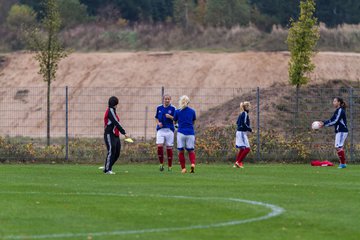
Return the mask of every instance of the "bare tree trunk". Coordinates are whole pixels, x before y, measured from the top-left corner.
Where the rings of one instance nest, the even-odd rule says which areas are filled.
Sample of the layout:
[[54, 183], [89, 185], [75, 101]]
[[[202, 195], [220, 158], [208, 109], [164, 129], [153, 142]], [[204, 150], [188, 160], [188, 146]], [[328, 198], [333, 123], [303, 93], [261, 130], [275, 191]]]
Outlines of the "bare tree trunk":
[[296, 88], [296, 116], [298, 119], [299, 113], [299, 95], [300, 85], [297, 85]]
[[53, 37], [52, 27], [49, 31], [48, 42], [48, 47], [47, 52], [48, 56], [47, 63], [47, 146], [50, 146], [50, 119], [51, 121], [50, 112], [50, 99], [51, 93], [50, 95], [51, 88], [52, 74], [51, 76], [52, 60], [51, 50], [52, 48], [52, 35]]
[[50, 79], [48, 79], [47, 86], [47, 146], [50, 146], [50, 93], [51, 87], [50, 89], [51, 83]]
[[294, 135], [297, 131], [299, 115], [299, 99], [300, 95], [299, 91], [300, 89], [300, 85], [296, 85], [295, 102], [294, 120], [293, 133]]

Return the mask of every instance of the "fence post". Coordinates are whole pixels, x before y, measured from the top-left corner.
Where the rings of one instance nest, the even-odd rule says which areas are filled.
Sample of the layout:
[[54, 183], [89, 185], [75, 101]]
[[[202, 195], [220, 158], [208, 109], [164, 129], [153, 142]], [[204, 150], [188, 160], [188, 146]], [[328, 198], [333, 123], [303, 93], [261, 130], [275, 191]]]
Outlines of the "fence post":
[[257, 92], [256, 96], [257, 100], [257, 160], [259, 161], [261, 157], [260, 154], [260, 143], [261, 145], [260, 138], [260, 89], [261, 88], [257, 87]]
[[354, 112], [353, 95], [353, 89], [351, 86], [349, 89], [349, 98], [350, 116], [350, 161], [353, 162], [354, 160], [354, 126], [353, 122], [354, 116], [353, 117]]
[[68, 127], [68, 86], [66, 86], [65, 89], [65, 160], [68, 161], [69, 159], [69, 144]]
[[146, 106], [145, 109], [145, 125], [144, 126], [145, 130], [144, 128], [145, 132], [144, 136], [145, 138], [145, 143], [147, 140], [147, 129], [148, 115], [148, 106]]
[[162, 103], [163, 99], [165, 93], [165, 89], [164, 86], [162, 86], [161, 91], [161, 101]]

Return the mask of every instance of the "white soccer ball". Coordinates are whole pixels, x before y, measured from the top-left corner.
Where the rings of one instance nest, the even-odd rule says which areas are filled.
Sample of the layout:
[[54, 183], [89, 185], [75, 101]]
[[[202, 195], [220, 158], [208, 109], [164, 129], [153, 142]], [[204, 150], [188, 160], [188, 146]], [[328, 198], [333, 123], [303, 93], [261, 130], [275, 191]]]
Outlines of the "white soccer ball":
[[317, 130], [321, 128], [322, 123], [320, 121], [316, 121], [312, 123], [312, 128], [313, 130]]

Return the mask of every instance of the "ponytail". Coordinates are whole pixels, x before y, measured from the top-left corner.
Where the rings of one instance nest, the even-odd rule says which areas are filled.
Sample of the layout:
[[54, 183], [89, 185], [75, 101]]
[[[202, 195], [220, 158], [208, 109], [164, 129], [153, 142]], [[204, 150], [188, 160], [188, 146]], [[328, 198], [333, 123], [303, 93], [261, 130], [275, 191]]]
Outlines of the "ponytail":
[[185, 96], [181, 96], [179, 100], [179, 109], [182, 110], [188, 106], [190, 102], [190, 100], [188, 96], [184, 95]]
[[240, 105], [240, 112], [244, 112], [245, 110], [245, 108], [249, 108], [250, 106], [250, 102], [244, 101], [246, 102], [241, 102]]
[[348, 108], [347, 107], [347, 104], [346, 103], [342, 98], [338, 97], [334, 98], [338, 100], [337, 101], [340, 103], [340, 107], [344, 109]]

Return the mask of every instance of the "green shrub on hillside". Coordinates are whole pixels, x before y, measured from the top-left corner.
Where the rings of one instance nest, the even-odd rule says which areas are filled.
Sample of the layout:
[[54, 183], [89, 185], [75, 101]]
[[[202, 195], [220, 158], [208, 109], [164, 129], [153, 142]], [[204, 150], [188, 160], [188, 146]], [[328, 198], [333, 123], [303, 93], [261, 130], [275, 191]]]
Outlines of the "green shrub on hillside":
[[29, 27], [35, 24], [36, 22], [36, 14], [34, 10], [30, 7], [27, 5], [14, 4], [11, 8], [8, 14], [6, 21], [8, 27], [12, 30], [16, 30]]

